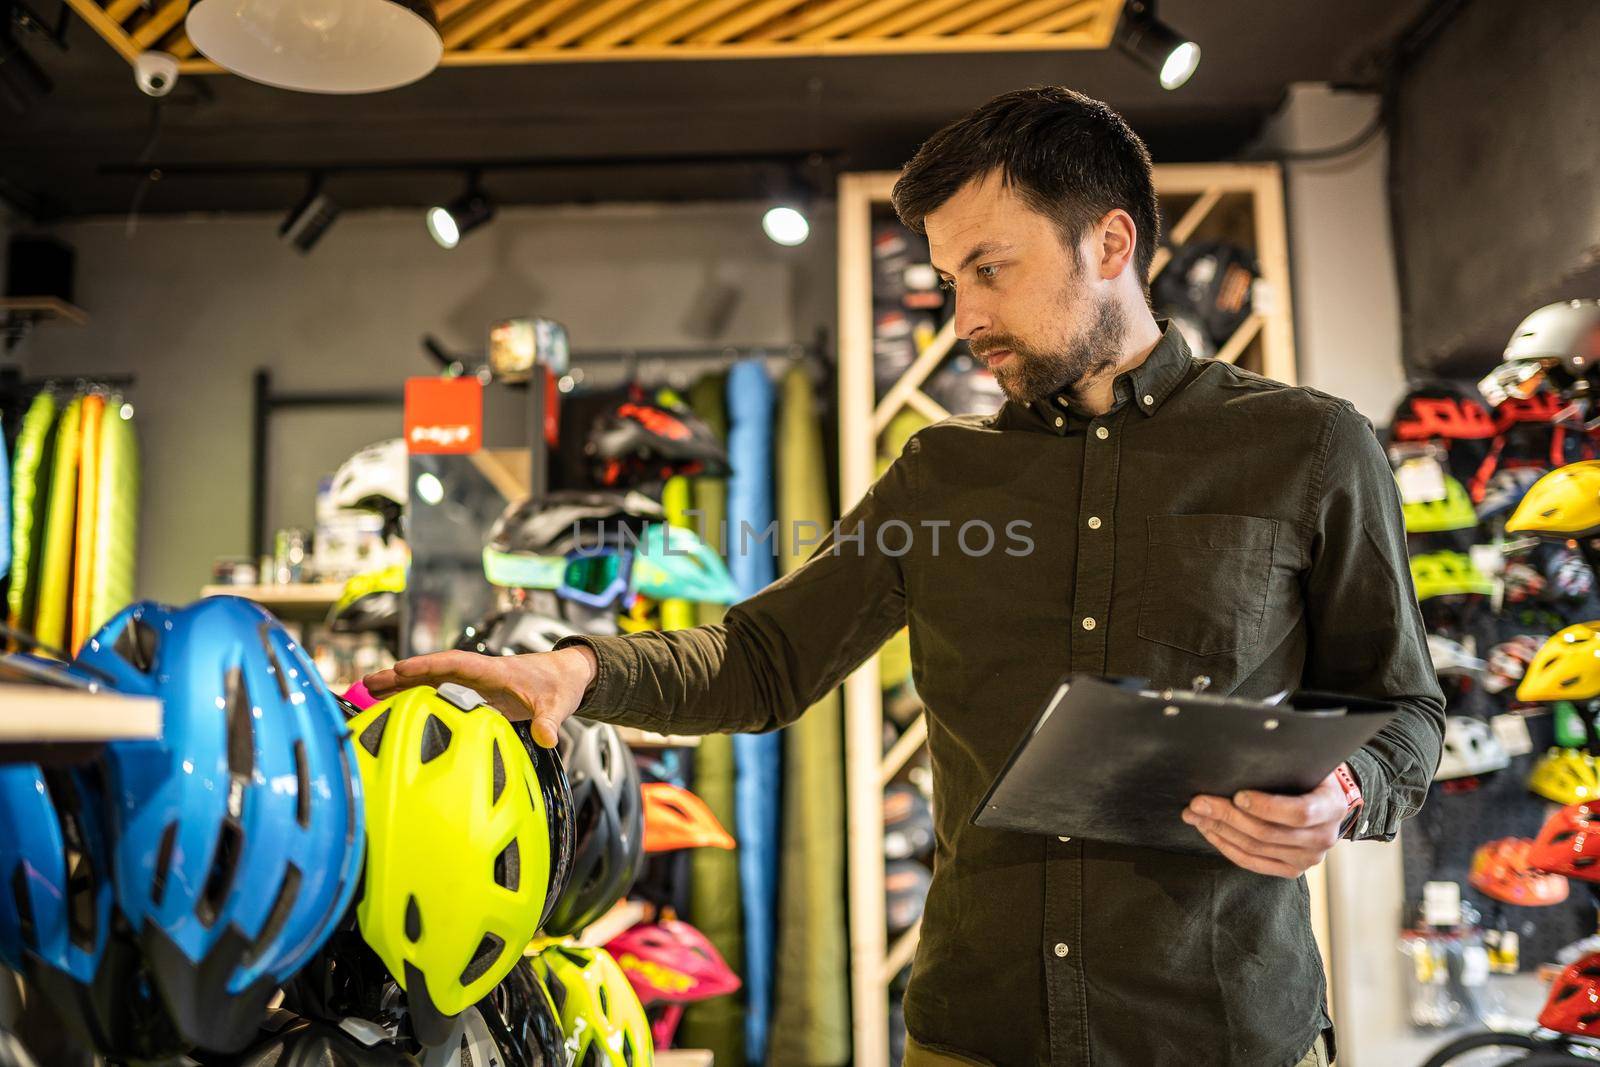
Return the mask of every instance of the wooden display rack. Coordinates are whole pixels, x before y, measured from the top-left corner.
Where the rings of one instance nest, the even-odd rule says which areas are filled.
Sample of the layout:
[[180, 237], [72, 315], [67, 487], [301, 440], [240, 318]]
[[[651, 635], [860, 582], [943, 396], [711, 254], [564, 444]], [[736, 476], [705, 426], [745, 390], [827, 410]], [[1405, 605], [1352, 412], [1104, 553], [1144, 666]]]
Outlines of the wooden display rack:
[[[886, 936], [882, 834], [882, 791], [926, 742], [928, 724], [920, 716], [886, 755], [882, 753], [882, 696], [876, 656], [845, 681], [849, 902], [855, 1064], [859, 1067], [888, 1067], [887, 986], [914, 957], [920, 924], [889, 945]], [[1198, 239], [1228, 239], [1255, 250], [1261, 273], [1254, 289], [1254, 312], [1214, 357], [1292, 385], [1297, 380], [1281, 170], [1274, 164], [1188, 164], [1155, 166], [1155, 181], [1170, 246]], [[921, 388], [956, 345], [952, 319], [879, 402], [875, 399], [871, 235], [875, 216], [888, 204], [897, 173], [842, 174], [838, 188], [839, 434], [841, 509], [845, 511], [863, 496], [876, 478], [879, 436], [903, 407], [910, 407], [935, 422], [949, 414]], [[1320, 866], [1307, 873], [1314, 929], [1329, 969], [1329, 936], [1325, 869]], [[1152, 280], [1165, 268], [1173, 253], [1163, 246], [1152, 260]]]

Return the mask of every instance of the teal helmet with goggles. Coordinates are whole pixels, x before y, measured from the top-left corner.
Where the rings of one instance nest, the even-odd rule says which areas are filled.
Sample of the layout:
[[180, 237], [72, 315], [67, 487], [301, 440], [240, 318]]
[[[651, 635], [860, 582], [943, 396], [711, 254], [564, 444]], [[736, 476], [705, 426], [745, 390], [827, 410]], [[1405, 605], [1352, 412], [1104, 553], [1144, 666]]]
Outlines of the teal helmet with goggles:
[[699, 603], [731, 604], [740, 599], [739, 590], [721, 556], [690, 529], [662, 524], [653, 524], [648, 527], [632, 565], [633, 590], [655, 599], [681, 599]]

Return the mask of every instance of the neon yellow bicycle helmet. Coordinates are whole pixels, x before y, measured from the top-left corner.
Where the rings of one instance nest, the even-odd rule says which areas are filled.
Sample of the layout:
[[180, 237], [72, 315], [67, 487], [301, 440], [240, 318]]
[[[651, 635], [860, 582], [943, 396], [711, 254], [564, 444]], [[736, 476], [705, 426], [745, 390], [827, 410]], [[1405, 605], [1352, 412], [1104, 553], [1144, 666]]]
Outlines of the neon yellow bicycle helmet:
[[1528, 788], [1536, 794], [1556, 803], [1564, 805], [1583, 803], [1600, 797], [1600, 777], [1597, 773], [1594, 758], [1587, 753], [1563, 748], [1551, 748], [1535, 765], [1528, 779]]
[[532, 960], [534, 972], [550, 994], [560, 1016], [572, 1067], [652, 1067], [653, 1045], [649, 1022], [637, 994], [614, 958], [605, 949], [558, 945], [547, 948]]
[[1446, 495], [1442, 500], [1402, 504], [1405, 530], [1409, 533], [1427, 533], [1451, 531], [1474, 528], [1478, 522], [1476, 511], [1465, 489], [1457, 479], [1446, 477], [1445, 482]]
[[1568, 626], [1547, 639], [1536, 654], [1517, 689], [1517, 699], [1526, 702], [1581, 701], [1600, 696], [1600, 631], [1600, 621]]
[[[563, 812], [552, 822], [549, 808], [562, 802], [540, 779], [532, 756], [510, 722], [472, 691], [456, 685], [412, 688], [370, 707], [350, 722], [365, 796], [367, 847], [364, 887], [356, 908], [360, 932], [405, 992], [414, 1033], [424, 1045], [440, 1045], [449, 1038], [454, 1017], [483, 998], [513, 969], [559, 889], [564, 871], [555, 829]], [[560, 767], [551, 752], [544, 767], [547, 779]]]
[[1419, 601], [1439, 596], [1468, 594], [1489, 595], [1494, 591], [1494, 580], [1475, 568], [1469, 556], [1460, 552], [1443, 551], [1413, 556], [1410, 560], [1412, 578]]
[[1564, 538], [1594, 536], [1600, 532], [1600, 460], [1586, 460], [1562, 466], [1545, 475], [1531, 486], [1518, 505], [1506, 525], [1507, 533], [1523, 533]]

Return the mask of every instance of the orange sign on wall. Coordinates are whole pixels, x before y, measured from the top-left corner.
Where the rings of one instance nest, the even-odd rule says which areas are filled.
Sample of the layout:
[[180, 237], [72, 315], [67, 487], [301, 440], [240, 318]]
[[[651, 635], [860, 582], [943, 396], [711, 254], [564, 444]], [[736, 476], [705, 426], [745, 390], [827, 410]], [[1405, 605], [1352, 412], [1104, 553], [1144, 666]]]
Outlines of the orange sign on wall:
[[404, 416], [405, 437], [409, 453], [464, 454], [478, 451], [482, 448], [483, 404], [482, 383], [474, 376], [454, 378], [420, 377], [408, 378], [405, 387]]

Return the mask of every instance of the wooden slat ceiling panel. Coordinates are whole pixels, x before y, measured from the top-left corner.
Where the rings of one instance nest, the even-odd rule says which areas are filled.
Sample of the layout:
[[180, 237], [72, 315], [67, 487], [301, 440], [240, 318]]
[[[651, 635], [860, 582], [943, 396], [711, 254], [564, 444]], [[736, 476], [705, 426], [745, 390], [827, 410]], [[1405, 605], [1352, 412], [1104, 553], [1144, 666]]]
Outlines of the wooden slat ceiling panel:
[[[1095, 49], [1108, 47], [1123, 0], [625, 0], [434, 0], [445, 48], [445, 66], [608, 60], [740, 58], [929, 52]], [[152, 46], [173, 52], [187, 73], [216, 73], [218, 68], [199, 56], [181, 27], [193, 0], [67, 0], [83, 19], [127, 59]]]

